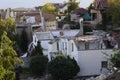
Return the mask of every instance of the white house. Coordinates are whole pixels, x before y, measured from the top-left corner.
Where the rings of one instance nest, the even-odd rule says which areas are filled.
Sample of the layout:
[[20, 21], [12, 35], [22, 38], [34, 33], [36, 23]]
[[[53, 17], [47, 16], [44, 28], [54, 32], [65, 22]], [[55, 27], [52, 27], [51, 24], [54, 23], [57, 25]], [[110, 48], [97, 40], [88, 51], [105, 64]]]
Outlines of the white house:
[[[79, 32], [79, 30], [54, 30], [56, 31], [40, 32], [35, 32], [33, 38], [33, 45], [37, 45], [36, 44], [38, 40], [41, 41], [41, 45], [43, 49], [43, 54], [48, 56], [49, 61], [51, 60], [59, 54], [64, 54], [65, 56], [69, 55], [70, 57], [75, 59], [77, 62], [80, 68], [80, 73], [79, 71], [78, 76], [83, 76], [100, 75], [102, 73], [106, 74], [110, 68], [112, 66], [109, 66], [110, 63], [108, 59], [108, 56], [105, 56], [104, 52], [105, 53], [108, 55], [114, 54], [113, 53], [112, 49], [115, 45], [115, 44], [111, 44], [111, 42], [113, 43], [114, 40], [104, 36], [92, 35], [90, 36], [89, 34], [88, 36], [82, 35], [80, 37]], [[111, 40], [108, 42], [106, 41]], [[111, 46], [111, 47], [108, 46], [112, 45]]]
[[114, 54], [113, 53], [112, 49], [108, 49], [103, 41], [104, 38], [100, 36], [80, 36], [78, 37], [62, 37], [58, 39], [51, 41], [49, 45], [50, 45], [49, 47], [49, 51], [51, 59], [55, 57], [57, 55], [61, 53], [65, 55], [69, 55], [70, 57], [75, 59], [77, 62], [80, 68], [80, 73], [79, 71], [78, 76], [85, 76], [100, 75], [101, 73], [106, 74], [110, 68], [112, 66], [109, 66], [110, 63], [108, 59], [108, 56], [105, 56], [104, 52], [105, 53], [108, 55]]
[[[32, 48], [31, 50], [31, 46], [33, 49], [35, 45], [36, 47], [38, 39], [41, 43], [41, 45], [43, 49], [43, 54], [48, 56], [49, 60], [51, 60], [51, 58], [49, 53], [51, 53], [51, 54], [54, 53], [58, 53], [59, 50], [57, 50], [57, 44], [59, 43], [57, 43], [59, 39], [59, 38], [66, 37], [72, 37], [78, 34], [79, 32], [79, 30], [57, 30], [53, 31], [41, 32], [35, 32], [33, 36], [33, 41], [29, 46], [28, 52], [29, 50], [31, 53]], [[60, 42], [59, 44], [61, 44]]]

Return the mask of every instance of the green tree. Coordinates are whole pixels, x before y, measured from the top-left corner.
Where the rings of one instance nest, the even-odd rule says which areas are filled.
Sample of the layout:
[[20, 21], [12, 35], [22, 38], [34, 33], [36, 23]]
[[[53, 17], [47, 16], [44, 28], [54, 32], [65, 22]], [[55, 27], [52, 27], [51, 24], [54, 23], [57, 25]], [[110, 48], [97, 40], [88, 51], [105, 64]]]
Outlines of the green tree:
[[95, 9], [95, 6], [94, 8], [93, 3], [91, 3], [88, 7], [88, 11], [91, 16], [91, 9]]
[[20, 64], [22, 64], [22, 61], [18, 58], [16, 53], [12, 46], [13, 44], [13, 42], [7, 37], [7, 33], [4, 31], [2, 35], [0, 37], [1, 41], [0, 42], [0, 80], [14, 80], [15, 79], [15, 75], [14, 68], [15, 70], [15, 65]]
[[112, 23], [116, 24], [120, 24], [120, 0], [113, 0], [112, 2], [108, 4], [108, 6], [107, 13], [109, 14], [107, 14], [111, 20], [112, 22]]
[[2, 35], [5, 30], [7, 32], [7, 36], [13, 41], [15, 38], [14, 32], [16, 27], [16, 26], [13, 19], [12, 18], [9, 18], [5, 19], [0, 19], [0, 37]]
[[77, 64], [73, 62], [75, 61], [72, 61], [69, 57], [69, 60], [67, 57], [61, 56], [57, 56], [57, 57], [53, 59], [53, 60], [48, 63], [48, 72], [52, 75], [55, 80], [57, 79], [66, 80], [67, 80], [73, 77], [74, 75], [75, 77], [75, 73], [76, 75], [78, 71], [75, 71], [74, 67], [75, 69], [75, 65], [73, 64]]
[[48, 61], [48, 58], [46, 56], [42, 56], [38, 55], [40, 56], [33, 56], [30, 61], [30, 67], [31, 73], [37, 76], [41, 76], [45, 73]]
[[78, 8], [79, 8], [79, 2], [76, 2], [76, 0], [69, 0], [68, 5], [68, 12], [70, 13], [74, 10]]
[[20, 42], [19, 46], [22, 51], [23, 52], [27, 52], [28, 46], [28, 37], [27, 33], [25, 29], [23, 29], [21, 34], [20, 37]]
[[38, 56], [36, 55], [40, 56], [38, 55], [43, 55], [43, 53], [41, 45], [39, 41], [37, 43], [37, 47], [36, 45], [31, 54], [31, 56]]
[[102, 20], [103, 30], [107, 30], [107, 21], [108, 23], [107, 18], [107, 6], [106, 8], [107, 4], [107, 0], [104, 0], [104, 5], [102, 0], [94, 0], [94, 5], [95, 9], [99, 10], [101, 14]]
[[114, 52], [115, 50], [115, 54], [111, 56], [110, 61], [111, 59], [111, 61], [115, 67], [120, 68], [120, 49], [115, 49]]
[[42, 8], [41, 10], [44, 12], [52, 14], [56, 12], [57, 12], [57, 8], [50, 3], [46, 3]]

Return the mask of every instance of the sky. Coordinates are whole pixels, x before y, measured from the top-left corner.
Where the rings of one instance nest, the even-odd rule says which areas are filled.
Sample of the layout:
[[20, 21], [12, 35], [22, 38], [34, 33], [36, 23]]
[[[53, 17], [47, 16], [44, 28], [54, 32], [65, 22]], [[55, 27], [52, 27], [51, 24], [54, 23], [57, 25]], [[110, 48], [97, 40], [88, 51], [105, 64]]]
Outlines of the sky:
[[[51, 3], [63, 3], [64, 1], [68, 2], [68, 0], [0, 0], [0, 9], [13, 8], [23, 7], [28, 8], [32, 8], [36, 6], [42, 6], [46, 3], [50, 2]], [[92, 4], [93, 0], [78, 0], [76, 1], [80, 2], [80, 7], [85, 8], [89, 6], [91, 2]]]

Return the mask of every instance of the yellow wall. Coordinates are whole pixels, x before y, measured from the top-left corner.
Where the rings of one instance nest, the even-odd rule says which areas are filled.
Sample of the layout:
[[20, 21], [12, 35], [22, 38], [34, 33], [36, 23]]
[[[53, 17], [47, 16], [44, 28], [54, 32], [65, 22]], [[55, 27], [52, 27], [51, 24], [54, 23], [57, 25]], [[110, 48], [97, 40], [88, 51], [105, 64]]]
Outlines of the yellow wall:
[[52, 30], [52, 28], [50, 27], [56, 26], [56, 21], [47, 21], [45, 22], [46, 30]]
[[55, 26], [56, 25], [56, 21], [46, 21], [45, 24], [46, 27]]
[[109, 4], [110, 2], [111, 4], [112, 0], [107, 0]]

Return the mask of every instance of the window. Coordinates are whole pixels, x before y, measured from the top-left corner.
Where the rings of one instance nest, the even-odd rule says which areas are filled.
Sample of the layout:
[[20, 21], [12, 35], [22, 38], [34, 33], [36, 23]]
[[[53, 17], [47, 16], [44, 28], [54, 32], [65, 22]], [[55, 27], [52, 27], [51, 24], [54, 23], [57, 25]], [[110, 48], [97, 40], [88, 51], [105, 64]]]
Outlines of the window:
[[67, 50], [67, 42], [65, 42], [65, 50]]
[[107, 68], [108, 64], [108, 62], [106, 61], [102, 61], [101, 64], [101, 68]]
[[72, 52], [74, 50], [74, 46], [72, 42]]
[[89, 48], [89, 43], [87, 41], [85, 44], [85, 49], [88, 50]]
[[64, 42], [62, 42], [62, 47], [64, 51]]
[[95, 20], [97, 17], [97, 13], [92, 13], [92, 20]]
[[57, 41], [57, 50], [59, 50], [59, 43]]

